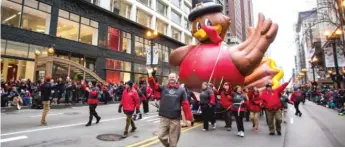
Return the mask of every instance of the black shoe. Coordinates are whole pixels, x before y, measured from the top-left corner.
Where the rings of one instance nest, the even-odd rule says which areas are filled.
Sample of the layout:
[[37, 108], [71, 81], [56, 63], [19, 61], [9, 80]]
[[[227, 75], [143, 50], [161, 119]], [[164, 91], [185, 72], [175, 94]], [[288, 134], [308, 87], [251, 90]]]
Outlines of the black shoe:
[[298, 113], [295, 113], [296, 116], [298, 116]]
[[142, 119], [142, 114], [139, 114], [139, 116], [138, 120]]
[[128, 133], [124, 133], [122, 136], [122, 138], [127, 138], [128, 137]]
[[96, 123], [97, 124], [98, 124], [101, 118], [102, 117], [98, 117]]
[[275, 135], [274, 131], [273, 133], [270, 133], [268, 134], [272, 136]]
[[280, 137], [281, 136], [281, 132], [279, 131], [277, 131], [277, 133]]
[[191, 126], [195, 125], [194, 124], [194, 122], [191, 122]]
[[137, 128], [135, 127], [136, 128], [132, 128], [130, 131], [131, 133], [135, 132]]
[[252, 126], [254, 129], [255, 125], [255, 124], [253, 124]]
[[91, 123], [88, 123], [84, 126], [91, 126]]
[[299, 116], [300, 118], [302, 115], [302, 113], [300, 113]]

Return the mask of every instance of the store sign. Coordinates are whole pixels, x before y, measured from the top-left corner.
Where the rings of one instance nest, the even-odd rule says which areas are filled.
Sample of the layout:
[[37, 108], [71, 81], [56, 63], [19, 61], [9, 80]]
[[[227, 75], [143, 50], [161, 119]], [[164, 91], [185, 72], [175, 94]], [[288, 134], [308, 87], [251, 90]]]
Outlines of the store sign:
[[[153, 50], [153, 60], [152, 65], [157, 65], [158, 63], [159, 55], [159, 51], [157, 50], [160, 50], [156, 47], [154, 47]], [[147, 56], [147, 60], [146, 64], [149, 65], [151, 65], [151, 48], [147, 48], [146, 50]]]
[[[335, 67], [334, 60], [333, 51], [333, 47], [327, 47], [329, 48], [324, 48], [325, 61], [326, 67], [330, 68], [331, 67]], [[337, 54], [336, 52], [338, 64], [339, 67], [344, 67], [345, 65], [345, 59], [343, 50], [341, 48], [337, 48], [336, 50]]]

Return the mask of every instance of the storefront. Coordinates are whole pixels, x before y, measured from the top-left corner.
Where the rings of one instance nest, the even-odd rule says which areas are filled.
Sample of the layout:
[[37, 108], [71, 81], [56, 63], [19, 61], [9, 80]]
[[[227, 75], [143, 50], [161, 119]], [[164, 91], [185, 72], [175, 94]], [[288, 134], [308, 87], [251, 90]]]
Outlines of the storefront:
[[[55, 56], [72, 61], [81, 65], [94, 72], [100, 77], [108, 82], [118, 83], [121, 81], [133, 80], [138, 83], [140, 79], [147, 79], [146, 68], [146, 51], [150, 46], [151, 41], [145, 38], [146, 31], [150, 29], [126, 19], [83, 0], [62, 0], [58, 1], [50, 0], [3, 0], [1, 7], [1, 38], [2, 36], [1, 44], [1, 67], [2, 79], [7, 80], [23, 78], [28, 79], [34, 79], [35, 51], [39, 51], [43, 54], [47, 54], [47, 48], [52, 45], [55, 45]], [[171, 50], [184, 44], [173, 39], [160, 34], [154, 41], [159, 49], [159, 63], [156, 65], [159, 83], [166, 82], [168, 74], [176, 70], [168, 66], [168, 57]], [[78, 70], [67, 68], [63, 65], [53, 64], [52, 78], [56, 78], [60, 77], [64, 78], [69, 75], [73, 79], [79, 79], [81, 74]], [[35, 73], [41, 77], [45, 75], [44, 73]]]

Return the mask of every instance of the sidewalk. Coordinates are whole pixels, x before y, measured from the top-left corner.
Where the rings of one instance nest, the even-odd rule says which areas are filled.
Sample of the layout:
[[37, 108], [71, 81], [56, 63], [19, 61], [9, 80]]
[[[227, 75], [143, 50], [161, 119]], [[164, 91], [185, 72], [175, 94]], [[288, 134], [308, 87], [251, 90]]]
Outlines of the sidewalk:
[[[88, 104], [87, 103], [83, 104], [82, 103], [78, 103], [74, 105], [67, 105], [64, 103], [60, 103], [62, 104], [52, 104], [51, 109], [61, 109], [68, 108], [77, 107], [88, 106]], [[1, 113], [12, 112], [17, 110], [15, 106], [10, 106], [12, 107], [1, 107]], [[100, 103], [99, 106], [101, 106], [111, 104], [116, 104], [119, 102], [108, 102], [108, 104]], [[22, 106], [21, 110], [32, 109], [32, 108], [30, 107], [32, 106]], [[34, 110], [42, 110], [40, 109], [33, 109]]]

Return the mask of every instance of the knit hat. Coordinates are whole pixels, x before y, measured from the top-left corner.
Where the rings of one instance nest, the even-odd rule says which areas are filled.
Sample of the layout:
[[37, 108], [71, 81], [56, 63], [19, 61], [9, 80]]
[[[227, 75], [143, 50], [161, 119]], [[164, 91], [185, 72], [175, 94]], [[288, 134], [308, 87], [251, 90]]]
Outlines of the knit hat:
[[128, 84], [131, 88], [133, 85], [133, 81], [131, 80], [127, 81], [126, 84]]
[[45, 80], [46, 82], [50, 82], [51, 80], [50, 76], [46, 76]]

